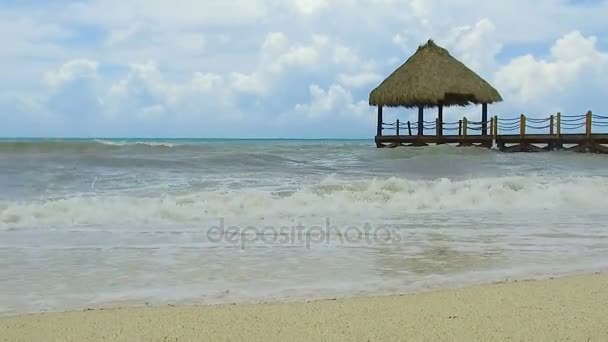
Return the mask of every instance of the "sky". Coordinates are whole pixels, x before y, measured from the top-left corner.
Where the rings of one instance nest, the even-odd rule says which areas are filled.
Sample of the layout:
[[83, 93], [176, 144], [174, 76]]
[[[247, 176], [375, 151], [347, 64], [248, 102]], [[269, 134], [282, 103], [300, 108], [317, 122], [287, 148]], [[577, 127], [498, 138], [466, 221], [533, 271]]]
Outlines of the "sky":
[[[0, 137], [321, 138], [371, 138], [375, 133], [375, 108], [368, 106], [368, 93], [431, 37], [497, 88], [505, 101], [490, 107], [490, 114], [510, 118], [522, 113], [534, 117], [545, 117], [552, 113], [582, 114], [591, 109], [595, 114], [608, 114], [608, 0], [522, 0], [500, 1], [470, 0], [239, 0], [0, 0], [0, 118]], [[446, 108], [446, 121], [463, 117], [479, 119], [480, 107]], [[402, 108], [387, 110], [387, 122], [398, 117], [403, 121], [415, 118], [415, 111]]]

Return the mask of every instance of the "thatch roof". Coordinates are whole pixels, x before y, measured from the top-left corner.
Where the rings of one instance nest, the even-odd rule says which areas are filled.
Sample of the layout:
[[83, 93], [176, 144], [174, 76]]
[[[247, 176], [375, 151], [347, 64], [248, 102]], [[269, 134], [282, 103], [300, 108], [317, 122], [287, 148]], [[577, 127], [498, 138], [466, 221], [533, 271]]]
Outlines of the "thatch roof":
[[369, 105], [395, 107], [401, 106], [408, 107], [433, 107], [441, 104], [445, 106], [491, 103], [503, 101], [497, 90], [470, 69], [449, 54], [447, 50], [437, 45], [430, 39], [425, 45], [419, 47], [416, 53], [411, 57], [376, 88], [371, 93], [369, 99]]

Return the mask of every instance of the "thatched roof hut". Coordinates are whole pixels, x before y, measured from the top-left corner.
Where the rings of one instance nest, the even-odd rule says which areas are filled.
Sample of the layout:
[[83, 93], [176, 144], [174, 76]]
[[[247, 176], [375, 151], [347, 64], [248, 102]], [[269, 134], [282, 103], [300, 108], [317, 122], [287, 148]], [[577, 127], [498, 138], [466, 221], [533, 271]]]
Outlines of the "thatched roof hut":
[[[442, 123], [442, 107], [447, 106], [465, 106], [471, 104], [483, 104], [483, 116], [482, 121], [487, 121], [487, 104], [502, 101], [501, 96], [496, 89], [470, 69], [451, 55], [447, 50], [435, 44], [432, 39], [419, 48], [411, 57], [376, 88], [370, 94], [368, 104], [379, 107], [379, 125], [381, 121], [382, 107], [419, 107], [419, 127], [423, 119], [423, 108], [439, 107], [439, 118]], [[381, 136], [381, 126], [377, 130]], [[420, 129], [418, 134], [423, 135]]]

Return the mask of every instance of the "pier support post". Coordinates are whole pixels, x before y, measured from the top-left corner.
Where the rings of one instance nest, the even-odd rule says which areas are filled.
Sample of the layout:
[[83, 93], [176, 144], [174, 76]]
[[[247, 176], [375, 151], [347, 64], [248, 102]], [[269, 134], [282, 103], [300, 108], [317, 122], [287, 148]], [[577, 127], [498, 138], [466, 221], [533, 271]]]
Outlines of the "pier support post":
[[487, 124], [488, 118], [488, 105], [489, 104], [486, 103], [482, 104], [482, 130], [481, 134], [485, 137], [488, 133], [487, 128], [488, 128]]
[[587, 140], [590, 140], [592, 132], [592, 112], [590, 111], [589, 110], [586, 114], [586, 136]]
[[378, 107], [377, 124], [377, 135], [378, 137], [382, 136], [383, 117], [383, 106], [379, 105]]
[[555, 144], [555, 148], [558, 149], [559, 149], [563, 148], [563, 144], [561, 140], [561, 114], [559, 111], [556, 116], [556, 132], [557, 140]]
[[424, 108], [421, 106], [419, 106], [418, 111], [418, 135], [420, 136], [424, 135]]
[[528, 150], [526, 144], [525, 140], [526, 128], [526, 118], [524, 114], [521, 114], [520, 119], [520, 150], [523, 152]]

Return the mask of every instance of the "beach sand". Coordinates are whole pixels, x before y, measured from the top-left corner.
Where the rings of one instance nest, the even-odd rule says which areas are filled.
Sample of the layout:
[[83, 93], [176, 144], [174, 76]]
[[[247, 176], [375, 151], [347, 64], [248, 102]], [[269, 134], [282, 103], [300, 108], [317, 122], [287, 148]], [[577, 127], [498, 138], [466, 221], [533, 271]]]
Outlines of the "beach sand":
[[608, 341], [608, 274], [595, 274], [556, 279], [499, 283], [408, 295], [330, 300], [294, 303], [248, 304], [194, 307], [190, 306], [126, 308], [58, 313], [49, 313], [0, 318], [0, 341], [138, 341], [295, 340], [303, 341], [320, 340], [354, 340], [358, 341], [379, 340], [421, 340], [436, 341], [447, 340], [470, 341], [476, 340], [551, 341], [567, 340], [576, 341]]

